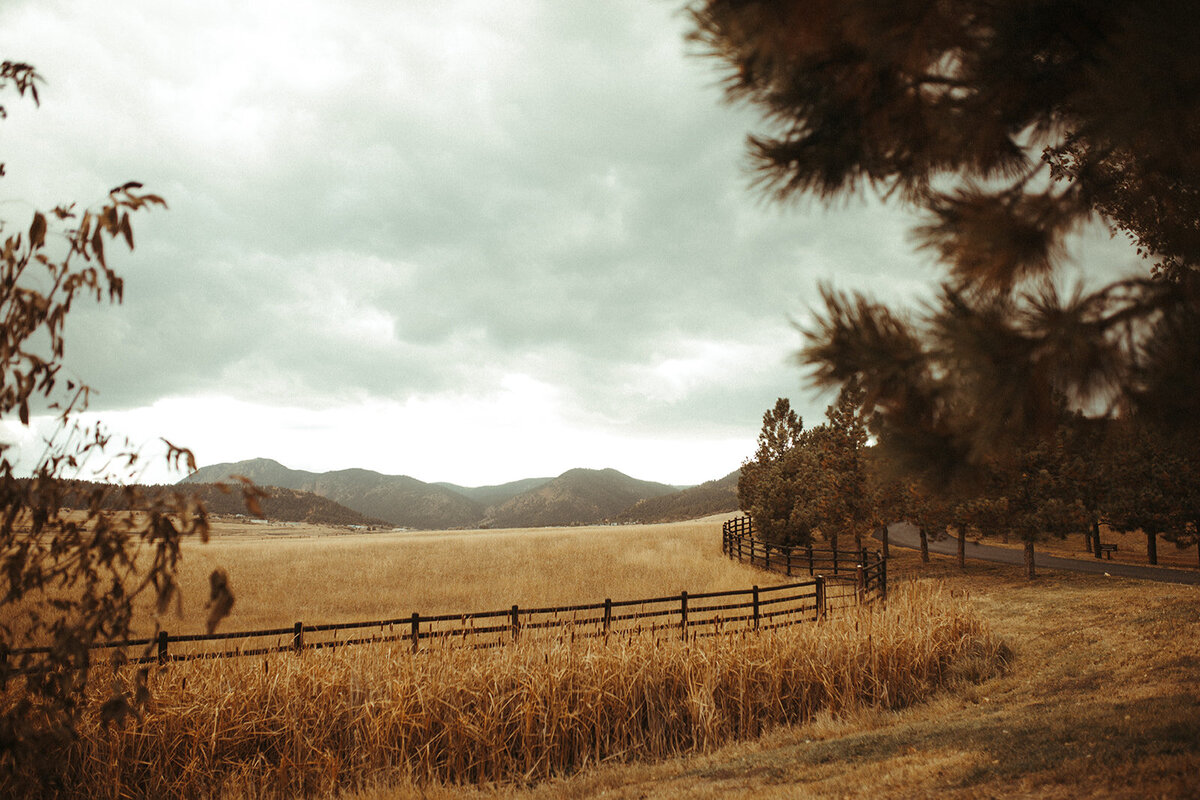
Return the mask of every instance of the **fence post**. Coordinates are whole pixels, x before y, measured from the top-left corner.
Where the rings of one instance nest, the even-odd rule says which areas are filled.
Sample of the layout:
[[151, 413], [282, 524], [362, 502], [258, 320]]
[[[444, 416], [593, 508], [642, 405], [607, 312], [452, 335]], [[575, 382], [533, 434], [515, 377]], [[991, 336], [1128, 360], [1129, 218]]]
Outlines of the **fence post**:
[[860, 554], [860, 562], [865, 566], [868, 562], [868, 556], [869, 554], [867, 548], [863, 547]]
[[606, 635], [609, 633], [611, 627], [612, 613], [612, 602], [611, 598], [606, 598], [604, 605], [603, 630]]
[[836, 577], [839, 573], [839, 559], [838, 557], [839, 553], [836, 546], [832, 549], [833, 559], [833, 573]]
[[806, 545], [806, 551], [808, 563], [808, 570], [811, 577], [814, 573], [814, 559], [813, 548], [811, 543]]
[[823, 576], [818, 575], [816, 578], [816, 610], [817, 620], [824, 619], [826, 612], [826, 593], [825, 580]]
[[760, 624], [759, 587], [755, 584], [752, 588], [753, 608], [753, 621], [754, 629], [758, 631]]
[[412, 650], [415, 654], [419, 648], [419, 636], [420, 616], [419, 612], [413, 612], [411, 620], [411, 628]]
[[168, 645], [169, 637], [167, 631], [161, 630], [158, 635], [157, 642], [157, 655], [159, 664], [164, 665], [168, 659]]
[[682, 591], [680, 596], [681, 606], [681, 637], [685, 642], [687, 638], [688, 614], [688, 594], [686, 591]]
[[518, 639], [520, 627], [519, 620], [519, 609], [517, 604], [513, 604], [511, 611], [511, 628], [513, 642]]
[[887, 559], [877, 550], [876, 555], [879, 560], [879, 589], [881, 597], [886, 599], [887, 593]]
[[786, 574], [790, 577], [792, 574], [792, 561], [794, 553], [794, 547], [788, 546], [786, 552]]
[[294, 624], [293, 634], [292, 649], [298, 654], [303, 650], [304, 644], [303, 627], [302, 622], [298, 621]]
[[858, 602], [861, 606], [865, 600], [865, 569], [863, 563], [856, 564], [856, 589]]

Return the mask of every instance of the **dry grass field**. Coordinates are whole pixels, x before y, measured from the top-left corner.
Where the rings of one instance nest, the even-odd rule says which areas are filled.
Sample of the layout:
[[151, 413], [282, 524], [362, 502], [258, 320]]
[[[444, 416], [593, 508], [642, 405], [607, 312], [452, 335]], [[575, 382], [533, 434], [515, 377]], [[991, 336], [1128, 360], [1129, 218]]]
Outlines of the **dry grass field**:
[[80, 742], [56, 760], [70, 797], [274, 796], [327, 795], [338, 790], [379, 783], [472, 785], [489, 781], [525, 783], [573, 773], [592, 764], [658, 759], [682, 752], [700, 751], [813, 718], [819, 712], [844, 715], [866, 708], [901, 708], [922, 700], [939, 687], [972, 683], [1002, 668], [1008, 651], [964, 602], [938, 582], [911, 583], [882, 604], [840, 612], [826, 620], [751, 634], [714, 636], [690, 640], [634, 634], [578, 641], [561, 631], [484, 652], [447, 645], [414, 653], [406, 646], [375, 645], [305, 653], [175, 664], [152, 673], [153, 701], [140, 724], [106, 729], [89, 717]]
[[[946, 556], [924, 566], [913, 552], [893, 548], [889, 608], [784, 632], [685, 645], [675, 641], [626, 640], [614, 648], [557, 639], [525, 642], [484, 656], [448, 650], [420, 655], [378, 646], [174, 666], [152, 675], [158, 698], [141, 729], [91, 730], [67, 763], [78, 796], [312, 796], [358, 800], [390, 798], [544, 798], [1065, 797], [1196, 797], [1200, 760], [1200, 589], [1049, 572], [1030, 584], [1016, 567], [971, 563], [964, 573]], [[658, 526], [521, 531], [360, 534], [249, 526], [218, 529], [211, 544], [190, 546], [185, 555], [186, 617], [163, 622], [173, 631], [198, 627], [206, 574], [214, 563], [228, 568], [239, 602], [225, 630], [403, 614], [498, 608], [764, 585], [779, 579], [721, 557], [718, 519]]]
[[724, 799], [765, 800], [864, 797], [903, 800], [910, 798], [1200, 798], [1200, 588], [1047, 571], [1031, 584], [1018, 567], [970, 562], [964, 574], [951, 557], [933, 556], [932, 564], [922, 565], [914, 552], [893, 548], [890, 575], [893, 580], [935, 578], [970, 595], [974, 607], [1014, 652], [1009, 669], [976, 685], [966, 684], [902, 710], [869, 709], [842, 715], [821, 714], [806, 724], [782, 727], [759, 738], [706, 753], [631, 765], [609, 765], [532, 787], [504, 786], [469, 790], [389, 787], [353, 795], [354, 800], [449, 800], [576, 800], [602, 797], [608, 800]]
[[694, 593], [784, 583], [784, 578], [729, 561], [720, 554], [720, 524], [724, 516], [699, 521], [639, 526], [609, 526], [478, 531], [356, 533], [298, 526], [216, 522], [210, 543], [188, 542], [180, 568], [184, 600], [182, 617], [171, 612], [159, 621], [171, 634], [203, 633], [209, 574], [217, 565], [227, 570], [236, 601], [231, 615], [220, 626], [227, 631], [289, 626], [298, 620], [308, 624], [347, 622], [404, 616], [416, 611], [424, 615], [501, 610], [516, 604], [527, 607], [650, 597], [687, 591]]

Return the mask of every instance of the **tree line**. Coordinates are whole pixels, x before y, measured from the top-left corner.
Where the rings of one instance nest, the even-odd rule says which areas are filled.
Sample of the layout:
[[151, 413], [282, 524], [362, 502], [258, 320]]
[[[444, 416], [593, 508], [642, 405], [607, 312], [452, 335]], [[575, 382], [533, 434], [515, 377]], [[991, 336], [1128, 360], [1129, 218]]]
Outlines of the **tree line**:
[[1160, 537], [1180, 548], [1195, 546], [1200, 560], [1200, 456], [1192, 441], [1167, 430], [1126, 419], [1094, 419], [1062, 409], [1057, 426], [1049, 436], [993, 457], [956, 478], [933, 485], [921, 477], [905, 473], [903, 466], [870, 441], [870, 418], [863, 408], [864, 390], [854, 385], [845, 387], [821, 424], [808, 429], [784, 397], [765, 413], [754, 456], [743, 463], [738, 489], [739, 501], [764, 539], [782, 545], [807, 545], [819, 537], [836, 547], [840, 537], [853, 537], [858, 550], [865, 536], [893, 522], [906, 521], [920, 529], [923, 559], [928, 560], [928, 536], [956, 535], [962, 565], [967, 535], [997, 535], [1023, 542], [1027, 575], [1033, 579], [1035, 544], [1081, 531], [1096, 555], [1100, 554], [1100, 525], [1122, 533], [1143, 532], [1150, 564], [1158, 564], [1157, 544]]

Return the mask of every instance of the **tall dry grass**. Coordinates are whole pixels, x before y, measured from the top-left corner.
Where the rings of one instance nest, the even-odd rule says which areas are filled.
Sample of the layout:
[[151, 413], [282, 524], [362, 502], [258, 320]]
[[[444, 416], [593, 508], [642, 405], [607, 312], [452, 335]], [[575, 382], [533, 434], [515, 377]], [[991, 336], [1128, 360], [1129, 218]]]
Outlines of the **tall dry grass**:
[[64, 753], [55, 776], [62, 796], [95, 798], [312, 795], [387, 783], [533, 780], [572, 771], [597, 762], [649, 758], [709, 747], [808, 719], [821, 710], [840, 714], [864, 707], [897, 708], [915, 702], [950, 680], [988, 676], [1002, 665], [1005, 650], [964, 599], [933, 581], [901, 587], [888, 601], [821, 622], [755, 634], [718, 636], [686, 642], [642, 636], [573, 641], [568, 632], [487, 652], [448, 648], [413, 654], [406, 648], [373, 647], [174, 665], [153, 675], [154, 701], [142, 722], [105, 730], [89, 717], [80, 741]]
[[[218, 523], [211, 543], [188, 542], [179, 570], [183, 593], [182, 616], [170, 612], [158, 621], [173, 634], [203, 633], [209, 573], [219, 567], [227, 571], [236, 602], [220, 630], [230, 631], [291, 626], [296, 621], [312, 624], [362, 621], [406, 616], [415, 611], [425, 615], [473, 612], [508, 608], [564, 605], [692, 592], [719, 591], [785, 582], [786, 578], [733, 562], [721, 555], [721, 519], [654, 525], [477, 531], [385, 533], [286, 538], [227, 537]], [[152, 609], [144, 610], [145, 630], [153, 631]]]

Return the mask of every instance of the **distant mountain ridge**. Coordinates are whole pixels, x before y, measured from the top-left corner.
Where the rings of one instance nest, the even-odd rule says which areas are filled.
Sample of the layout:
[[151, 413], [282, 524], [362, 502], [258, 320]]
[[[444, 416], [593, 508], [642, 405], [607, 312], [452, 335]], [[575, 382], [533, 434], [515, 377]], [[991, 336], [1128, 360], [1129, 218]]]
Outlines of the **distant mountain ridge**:
[[[324, 497], [308, 492], [267, 485], [263, 485], [265, 495], [257, 500], [264, 517], [278, 521], [371, 528], [388, 526], [384, 521], [366, 516]], [[102, 508], [126, 510], [131, 507], [131, 496], [113, 485], [84, 481], [71, 481], [62, 499], [63, 506], [71, 508], [88, 508], [97, 498]], [[209, 514], [240, 515], [250, 516], [240, 489], [226, 486], [224, 492], [216, 484], [192, 483], [187, 488], [187, 492], [199, 498]], [[179, 491], [176, 486], [140, 486], [140, 494], [143, 502], [149, 502]]]
[[721, 478], [659, 497], [640, 500], [617, 516], [617, 522], [664, 522], [698, 518], [712, 514], [738, 510], [740, 506], [737, 494], [737, 487], [741, 468]]
[[309, 492], [331, 500], [367, 516], [377, 518], [398, 526], [413, 528], [441, 528], [474, 527], [483, 516], [484, 506], [452, 490], [400, 475], [391, 476], [364, 469], [350, 469], [321, 473], [293, 470], [271, 459], [260, 458], [234, 463], [223, 463], [200, 468], [180, 483], [212, 483], [229, 481], [234, 475], [240, 475], [258, 484]]
[[[271, 459], [261, 458], [232, 463], [225, 463], [202, 467], [180, 482], [187, 484], [227, 482], [237, 474], [261, 485], [314, 493], [364, 515], [399, 526], [421, 529], [496, 527], [532, 527], [595, 524], [625, 518], [629, 509], [643, 503], [680, 494], [677, 487], [635, 479], [614, 469], [572, 469], [555, 478], [530, 478], [499, 485], [470, 488], [448, 483], [429, 484], [405, 475], [386, 475], [366, 469], [350, 469], [320, 473], [291, 469]], [[701, 509], [697, 516], [729, 509], [721, 508]]]
[[484, 524], [489, 527], [528, 527], [557, 526], [607, 521], [638, 501], [675, 492], [673, 486], [637, 480], [613, 469], [598, 470], [572, 469], [550, 481], [513, 497], [490, 509]]
[[478, 487], [466, 487], [444, 482], [433, 484], [456, 492], [487, 507], [500, 504], [517, 495], [537, 488], [553, 480], [550, 476], [541, 478], [529, 478], [503, 484]]

